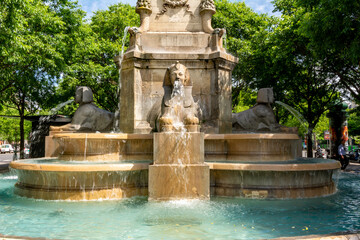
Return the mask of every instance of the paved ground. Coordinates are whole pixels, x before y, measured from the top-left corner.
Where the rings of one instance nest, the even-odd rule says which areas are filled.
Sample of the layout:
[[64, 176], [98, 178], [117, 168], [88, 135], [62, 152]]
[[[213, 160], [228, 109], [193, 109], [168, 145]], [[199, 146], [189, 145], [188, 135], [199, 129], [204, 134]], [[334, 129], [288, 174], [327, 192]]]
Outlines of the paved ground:
[[13, 154], [11, 153], [8, 153], [4, 154], [0, 154], [0, 162], [5, 161], [11, 161], [13, 158]]
[[7, 171], [8, 169], [9, 164], [12, 160], [13, 158], [13, 154], [11, 153], [7, 154], [0, 154], [0, 172]]
[[346, 172], [350, 172], [360, 174], [360, 163], [350, 162], [350, 163], [345, 170]]

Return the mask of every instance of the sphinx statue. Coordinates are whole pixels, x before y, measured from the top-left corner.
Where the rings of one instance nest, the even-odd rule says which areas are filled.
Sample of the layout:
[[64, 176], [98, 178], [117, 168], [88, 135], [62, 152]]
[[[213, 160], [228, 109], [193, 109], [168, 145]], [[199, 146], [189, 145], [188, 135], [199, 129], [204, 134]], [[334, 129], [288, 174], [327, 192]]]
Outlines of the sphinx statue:
[[199, 131], [199, 120], [197, 116], [197, 105], [194, 101], [192, 94], [192, 81], [191, 81], [188, 69], [183, 65], [178, 62], [174, 63], [166, 71], [163, 85], [164, 91], [164, 95], [162, 100], [161, 109], [161, 114], [159, 119], [160, 131], [171, 131], [176, 130], [179, 126], [184, 125], [188, 132], [195, 132]]
[[74, 114], [71, 123], [65, 125], [60, 127], [51, 127], [50, 130], [53, 131], [77, 131], [84, 132], [107, 131], [111, 131], [113, 127], [114, 114], [105, 110], [98, 108], [93, 102], [93, 95], [92, 91], [89, 87], [81, 86], [77, 87], [75, 97], [75, 102], [80, 104], [78, 108]]
[[250, 132], [277, 132], [282, 131], [284, 127], [283, 127], [277, 122], [271, 105], [274, 101], [273, 92], [272, 88], [264, 88], [260, 89], [259, 88], [256, 104], [251, 108], [242, 112], [234, 113], [232, 119], [233, 132], [249, 131]]

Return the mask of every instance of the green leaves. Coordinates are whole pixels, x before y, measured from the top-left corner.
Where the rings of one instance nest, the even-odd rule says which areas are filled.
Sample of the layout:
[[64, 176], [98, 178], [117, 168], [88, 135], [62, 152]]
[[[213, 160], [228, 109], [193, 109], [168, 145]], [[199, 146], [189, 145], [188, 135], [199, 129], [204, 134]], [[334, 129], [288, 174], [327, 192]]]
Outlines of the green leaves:
[[[350, 92], [354, 98], [360, 101], [360, 74], [359, 70], [360, 56], [360, 2], [351, 0], [334, 0], [330, 1], [326, 0], [292, 0], [297, 11], [295, 13], [300, 22], [298, 31], [300, 35], [308, 39], [308, 48], [312, 49], [316, 58], [323, 62], [327, 72], [330, 72], [338, 77], [343, 88]], [[275, 1], [276, 4], [280, 1]]]
[[[6, 107], [6, 109], [12, 108], [16, 109], [17, 113], [20, 117], [20, 127], [19, 132], [21, 143], [21, 149], [23, 149], [24, 139], [24, 117], [30, 114], [34, 114], [56, 103], [53, 96], [59, 80], [66, 69], [68, 60], [67, 44], [66, 39], [72, 39], [70, 28], [71, 29], [82, 24], [83, 12], [78, 9], [75, 4], [67, 0], [58, 1], [26, 0], [22, 1], [14, 0], [7, 0], [2, 2], [0, 9], [0, 77], [2, 80], [0, 83], [0, 104]], [[67, 22], [63, 19], [68, 19], [73, 16], [74, 21]]]
[[[14, 142], [18, 142], [20, 140], [20, 136], [19, 125], [20, 119], [12, 118], [0, 117], [0, 127], [1, 125], [0, 132], [0, 139], [8, 141], [10, 143]], [[31, 131], [31, 122], [27, 121], [25, 121], [25, 129], [24, 134], [25, 132], [25, 138], [29, 138], [28, 137]], [[1, 110], [0, 108], [0, 115], [9, 115], [9, 116], [13, 115], [17, 115], [17, 111], [9, 109], [7, 110]]]
[[74, 95], [75, 90], [77, 86], [86, 85], [93, 89], [96, 104], [105, 109], [114, 112], [117, 107], [118, 100], [116, 96], [117, 80], [119, 76], [113, 58], [121, 52], [122, 38], [124, 34], [124, 30], [126, 26], [139, 26], [139, 17], [135, 12], [135, 8], [125, 4], [117, 4], [110, 6], [108, 10], [95, 12], [89, 23], [82, 23], [72, 35], [71, 42], [71, 46], [68, 46], [68, 55], [67, 67], [62, 76], [58, 91], [59, 93], [59, 98], [65, 101]]
[[[313, 28], [318, 26], [308, 20], [313, 18], [312, 12], [308, 10], [314, 8], [301, 5], [307, 1], [313, 5], [320, 4], [321, 0], [314, 1], [310, 0], [274, 0], [276, 10], [283, 12], [281, 18], [271, 17], [254, 13], [242, 3], [234, 3], [223, 0], [216, 2], [217, 12], [214, 16], [213, 21], [216, 27], [226, 27], [227, 34], [228, 49], [240, 59], [233, 73], [233, 104], [236, 110], [242, 110], [247, 103], [243, 100], [249, 88], [255, 90], [265, 87], [273, 87], [275, 98], [290, 105], [299, 111], [308, 122], [312, 131], [320, 120], [329, 103], [338, 98], [338, 85], [337, 76], [328, 69], [328, 59], [319, 58], [319, 53], [308, 35], [303, 32], [305, 27]], [[277, 106], [276, 115], [284, 124], [293, 118], [283, 109]], [[327, 24], [331, 25], [332, 21], [328, 20]]]

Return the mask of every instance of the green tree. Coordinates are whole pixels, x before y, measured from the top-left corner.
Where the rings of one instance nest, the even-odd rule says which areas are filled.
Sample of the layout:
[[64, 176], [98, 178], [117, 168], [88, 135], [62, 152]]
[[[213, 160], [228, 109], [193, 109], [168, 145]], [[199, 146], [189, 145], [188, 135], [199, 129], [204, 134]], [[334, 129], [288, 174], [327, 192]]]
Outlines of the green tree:
[[[300, 112], [308, 123], [308, 141], [309, 145], [308, 156], [312, 156], [312, 133], [324, 112], [326, 111], [328, 104], [338, 97], [337, 78], [336, 74], [328, 71], [323, 60], [317, 58], [317, 53], [311, 47], [309, 38], [301, 33], [304, 12], [303, 8], [292, 9], [292, 0], [283, 0], [275, 1], [275, 5], [282, 13], [281, 18], [272, 17], [256, 14], [241, 3], [230, 3], [223, 0], [217, 2], [217, 13], [214, 17], [216, 26], [225, 26], [227, 30], [228, 49], [239, 57], [239, 63], [234, 72], [234, 86], [243, 89], [247, 87], [254, 90], [265, 87], [273, 87], [275, 99], [286, 103]], [[282, 107], [276, 107], [276, 115], [279, 121], [285, 123], [292, 118]], [[235, 99], [239, 91], [235, 90]]]
[[[253, 74], [256, 72], [255, 66], [250, 61], [256, 48], [253, 47], [258, 45], [254, 43], [263, 35], [267, 35], [269, 28], [276, 18], [270, 17], [264, 14], [258, 14], [248, 7], [242, 2], [232, 2], [224, 0], [215, 1], [217, 13], [213, 16], [212, 21], [215, 28], [226, 28], [226, 49], [239, 58], [239, 62], [236, 66], [233, 72], [233, 107], [242, 105], [239, 101], [244, 98], [238, 95], [244, 95], [246, 91], [252, 91], [257, 90], [246, 81], [244, 80], [247, 76]], [[246, 103], [246, 105], [251, 105], [251, 103]]]
[[68, 64], [69, 66], [62, 77], [59, 90], [60, 99], [66, 100], [73, 96], [77, 86], [89, 86], [92, 90], [94, 94], [94, 99], [97, 105], [109, 111], [115, 111], [117, 107], [118, 101], [116, 93], [119, 75], [118, 71], [114, 63], [113, 58], [121, 53], [122, 43], [122, 39], [124, 35], [124, 30], [126, 26], [138, 26], [140, 21], [138, 16], [135, 12], [135, 8], [127, 4], [118, 4], [110, 6], [108, 10], [103, 10], [95, 12], [90, 22], [81, 26], [76, 33], [77, 40], [73, 43], [70, 60]]
[[[20, 141], [20, 137], [19, 126], [20, 121], [18, 118], [0, 117], [0, 140], [5, 140], [10, 143], [17, 143]], [[27, 121], [25, 121], [24, 126], [25, 139], [28, 139], [31, 131], [31, 122]], [[17, 111], [10, 109], [2, 109], [4, 110], [0, 111], [0, 115], [11, 116], [16, 115]]]
[[[299, 33], [309, 39], [309, 48], [312, 48], [317, 58], [322, 60], [327, 70], [338, 76], [341, 83], [352, 95], [359, 103], [360, 99], [360, 72], [359, 68], [360, 60], [360, 2], [351, 0], [292, 0], [288, 6], [295, 10], [302, 9], [301, 24], [299, 28]], [[287, 1], [281, 0], [282, 3]]]
[[302, 34], [302, 30], [304, 15], [306, 12], [304, 8], [299, 7], [295, 8], [290, 4], [294, 1], [275, 0], [275, 5], [278, 10], [282, 11], [282, 20], [279, 24], [274, 32], [273, 38], [274, 40], [272, 50], [271, 58], [274, 64], [276, 75], [286, 87], [282, 93], [280, 99], [289, 103], [301, 113], [307, 121], [309, 130], [308, 135], [308, 156], [312, 156], [312, 133], [319, 121], [321, 117], [328, 108], [330, 103], [334, 102], [339, 97], [337, 76], [332, 72], [328, 72], [327, 62], [318, 58], [318, 52], [311, 48], [310, 39]]
[[247, 110], [256, 104], [257, 92], [248, 88], [244, 89], [241, 89], [237, 88], [238, 92], [237, 91], [235, 96], [234, 94], [233, 101], [237, 104], [235, 105], [234, 103], [233, 112], [235, 112], [235, 113]]
[[73, 28], [80, 24], [84, 13], [78, 9], [76, 4], [67, 0], [25, 0], [21, 1], [17, 0], [4, 0], [0, 6], [0, 40], [2, 44], [0, 46], [0, 75], [3, 81], [0, 86], [1, 94], [0, 103], [8, 108], [15, 108], [20, 118], [19, 128], [20, 136], [20, 155], [23, 159], [24, 139], [24, 117], [29, 114], [34, 114], [40, 109], [51, 105], [50, 97], [54, 95], [57, 82], [66, 66], [67, 41], [72, 38], [67, 37], [73, 33]]
[[350, 136], [355, 139], [355, 138], [359, 138], [360, 134], [360, 113], [358, 108], [354, 108], [356, 109], [350, 110], [348, 120], [348, 126], [349, 136]]

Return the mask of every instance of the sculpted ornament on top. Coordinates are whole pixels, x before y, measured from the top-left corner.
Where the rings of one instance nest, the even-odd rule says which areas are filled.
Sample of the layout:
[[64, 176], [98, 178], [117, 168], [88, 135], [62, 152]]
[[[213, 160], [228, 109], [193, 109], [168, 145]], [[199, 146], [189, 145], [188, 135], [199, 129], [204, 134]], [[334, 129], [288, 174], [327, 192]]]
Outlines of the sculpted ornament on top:
[[188, 0], [164, 0], [163, 6], [163, 10], [159, 13], [157, 14], [156, 18], [158, 19], [161, 15], [165, 14], [166, 11], [167, 13], [168, 8], [174, 8], [172, 9], [186, 7], [186, 12], [190, 13], [192, 17], [193, 15], [193, 14], [190, 10], [190, 5], [188, 4]]

